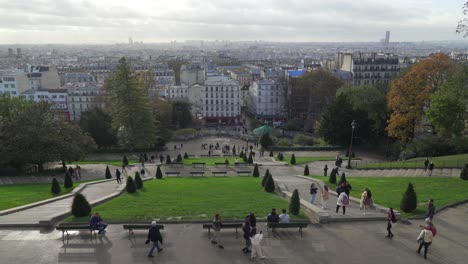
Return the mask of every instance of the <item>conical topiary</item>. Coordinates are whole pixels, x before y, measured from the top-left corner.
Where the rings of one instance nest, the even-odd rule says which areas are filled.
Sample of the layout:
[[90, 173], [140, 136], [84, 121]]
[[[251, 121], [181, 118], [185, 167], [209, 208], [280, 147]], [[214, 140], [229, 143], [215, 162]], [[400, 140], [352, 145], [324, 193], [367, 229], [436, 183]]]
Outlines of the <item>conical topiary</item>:
[[170, 155], [167, 155], [166, 160], [166, 164], [171, 164], [172, 162]]
[[274, 155], [273, 151], [270, 151], [269, 157], [274, 157]]
[[61, 188], [57, 179], [54, 177], [52, 181], [51, 192], [54, 194], [59, 194], [61, 192]]
[[345, 173], [343, 172], [341, 175], [340, 181], [339, 181], [338, 185], [340, 185], [345, 182], [347, 181]]
[[253, 162], [253, 157], [252, 152], [250, 152], [247, 162], [247, 163], [252, 164]]
[[460, 174], [460, 178], [464, 180], [468, 180], [468, 164], [465, 164]]
[[263, 179], [262, 177], [262, 181], [261, 183], [264, 188], [267, 179], [270, 175], [269, 169], [267, 169], [265, 173]]
[[126, 187], [126, 191], [129, 193], [135, 193], [137, 191], [135, 183], [132, 177], [128, 176], [130, 177], [127, 177]]
[[281, 153], [279, 153], [277, 158], [279, 159], [277, 160], [283, 161], [284, 159], [284, 155]]
[[258, 165], [256, 162], [255, 164], [252, 176], [255, 177], [259, 177], [259, 170]]
[[239, 154], [239, 157], [242, 158], [244, 157], [244, 152], [241, 150]]
[[162, 179], [163, 177], [162, 170], [161, 172], [161, 167], [159, 166], [157, 166], [157, 169], [155, 177], [158, 179]]
[[229, 161], [226, 157], [225, 162], [226, 163], [224, 164], [229, 165]]
[[336, 184], [337, 173], [337, 169], [335, 168], [333, 168], [330, 173], [329, 179], [329, 183]]
[[82, 217], [89, 216], [91, 212], [91, 207], [87, 200], [86, 199], [81, 193], [77, 193], [74, 197], [71, 210], [72, 211], [72, 215], [76, 217]]
[[65, 175], [64, 184], [64, 188], [72, 188], [73, 186], [73, 181], [71, 176], [69, 172], [67, 171]]
[[136, 172], [135, 175], [135, 184], [137, 189], [139, 189], [143, 188], [143, 182], [139, 172]]
[[290, 202], [289, 206], [289, 210], [292, 215], [299, 215], [300, 207], [300, 201], [299, 194], [297, 189], [296, 188], [293, 192]]
[[270, 175], [269, 175], [265, 183], [265, 186], [264, 187], [266, 192], [274, 192], [275, 188], [275, 185], [273, 177]]
[[177, 162], [180, 163], [181, 163], [183, 159], [182, 158], [181, 154], [178, 154], [177, 158]]
[[106, 166], [105, 177], [107, 179], [111, 179], [112, 177], [109, 167], [110, 166]]
[[310, 175], [309, 170], [309, 168], [307, 164], [304, 169], [304, 175], [306, 176]]
[[187, 152], [185, 152], [184, 157], [184, 159], [188, 159], [189, 158]]
[[294, 154], [293, 153], [290, 160], [290, 164], [293, 165], [297, 164], [296, 163], [296, 159]]
[[243, 157], [242, 158], [244, 162], [247, 162], [248, 160], [246, 153], [243, 153]]
[[417, 207], [417, 195], [415, 191], [412, 183], [408, 183], [408, 185], [407, 189], [404, 194], [400, 204], [400, 209], [404, 212], [409, 213], [414, 211]]

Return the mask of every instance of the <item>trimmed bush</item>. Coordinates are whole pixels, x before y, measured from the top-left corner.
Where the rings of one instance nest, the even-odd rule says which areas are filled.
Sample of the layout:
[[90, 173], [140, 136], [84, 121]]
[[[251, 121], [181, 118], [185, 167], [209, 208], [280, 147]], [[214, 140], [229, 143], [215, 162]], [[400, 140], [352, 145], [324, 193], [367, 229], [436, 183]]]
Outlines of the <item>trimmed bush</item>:
[[159, 166], [157, 166], [157, 169], [155, 177], [158, 179], [162, 179], [163, 177], [162, 170], [161, 172], [161, 167]]
[[337, 173], [337, 169], [335, 168], [333, 168], [330, 173], [329, 179], [329, 183], [336, 184]]
[[253, 164], [253, 157], [252, 152], [250, 152], [247, 162], [247, 163], [252, 164]]
[[460, 174], [460, 178], [464, 180], [468, 180], [468, 164], [465, 164]]
[[272, 176], [273, 175], [269, 175], [265, 183], [265, 190], [266, 192], [270, 192], [270, 193], [274, 192], [275, 188], [275, 185], [274, 180]]
[[183, 158], [185, 159], [188, 159], [189, 158], [187, 152], [186, 151]]
[[274, 157], [274, 155], [273, 151], [270, 151], [269, 157]]
[[295, 153], [294, 155], [293, 153], [290, 160], [290, 164], [295, 165], [296, 163]]
[[225, 159], [225, 164], [228, 165], [229, 165], [229, 160], [227, 159]]
[[277, 160], [283, 161], [284, 159], [284, 157], [282, 153], [281, 152], [279, 153], [277, 158], [279, 159]]
[[176, 161], [179, 163], [181, 163], [183, 159], [182, 158], [181, 154], [178, 154]]
[[262, 179], [262, 183], [261, 181], [262, 187], [264, 187], [267, 179], [270, 175], [269, 169], [267, 169], [265, 173], [263, 178]]
[[105, 177], [107, 179], [111, 179], [112, 177], [109, 167], [110, 166], [106, 166]]
[[309, 170], [309, 168], [307, 164], [304, 169], [304, 175], [306, 176], [310, 175]]
[[132, 177], [128, 176], [130, 177], [127, 177], [126, 187], [126, 191], [129, 193], [135, 193], [137, 190], [135, 183]]
[[339, 181], [338, 185], [340, 185], [345, 182], [347, 181], [345, 173], [343, 172], [341, 175], [340, 181]]
[[242, 158], [244, 162], [247, 162], [248, 160], [246, 153], [243, 153], [243, 157]]
[[244, 152], [241, 150], [239, 154], [239, 157], [242, 158], [244, 157]]
[[172, 162], [170, 155], [167, 155], [166, 160], [166, 164], [171, 164]]
[[129, 162], [126, 155], [124, 155], [123, 160], [123, 164], [126, 166], [128, 166]]
[[65, 175], [64, 184], [64, 188], [72, 188], [73, 186], [73, 181], [71, 176], [69, 172], [67, 171]]
[[268, 149], [269, 147], [273, 145], [273, 141], [270, 136], [269, 133], [265, 133], [267, 134], [263, 134], [260, 139], [260, 144], [264, 149]]
[[86, 199], [81, 193], [77, 193], [74, 197], [72, 205], [72, 215], [76, 217], [82, 217], [89, 216], [91, 212], [91, 207], [89, 203]]
[[51, 192], [54, 194], [59, 194], [61, 192], [61, 188], [57, 179], [54, 177], [52, 181]]
[[296, 188], [293, 192], [290, 202], [289, 206], [289, 210], [292, 215], [299, 215], [300, 207], [300, 201], [299, 194], [297, 189]]
[[136, 172], [135, 175], [135, 184], [137, 189], [139, 189], [143, 188], [143, 182], [139, 172]]
[[417, 207], [417, 195], [415, 191], [412, 183], [408, 183], [408, 185], [407, 189], [404, 194], [400, 204], [400, 209], [404, 212], [409, 213], [414, 211]]
[[258, 165], [256, 162], [255, 164], [252, 176], [255, 177], [259, 177], [259, 170]]
[[302, 134], [298, 134], [293, 138], [293, 142], [295, 145], [306, 146], [313, 146], [315, 143], [315, 141], [313, 137], [307, 136]]

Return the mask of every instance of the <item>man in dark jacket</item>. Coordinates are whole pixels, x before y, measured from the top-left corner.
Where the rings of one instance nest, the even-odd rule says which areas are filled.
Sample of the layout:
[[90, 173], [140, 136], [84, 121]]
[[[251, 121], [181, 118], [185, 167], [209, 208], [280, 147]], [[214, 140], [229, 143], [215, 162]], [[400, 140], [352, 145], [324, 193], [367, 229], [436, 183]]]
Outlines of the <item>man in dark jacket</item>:
[[267, 217], [267, 222], [272, 223], [279, 223], [279, 217], [277, 213], [276, 214], [276, 210], [274, 207], [271, 212]]
[[153, 245], [148, 255], [148, 257], [154, 257], [153, 253], [156, 248], [160, 253], [162, 250], [162, 249], [158, 244], [158, 240], [161, 244], [162, 245], [163, 243], [162, 236], [158, 227], [156, 221], [152, 221], [151, 226], [148, 233], [147, 240], [145, 243], [145, 244], [149, 244], [150, 241], [153, 242]]
[[108, 224], [104, 222], [103, 221], [98, 212], [95, 212], [90, 219], [90, 224], [91, 228], [95, 230], [99, 230], [98, 234], [102, 234], [106, 232], [105, 229], [107, 228]]
[[425, 216], [430, 219], [431, 222], [435, 213], [435, 206], [433, 200], [434, 199], [430, 199], [428, 203], [428, 208]]

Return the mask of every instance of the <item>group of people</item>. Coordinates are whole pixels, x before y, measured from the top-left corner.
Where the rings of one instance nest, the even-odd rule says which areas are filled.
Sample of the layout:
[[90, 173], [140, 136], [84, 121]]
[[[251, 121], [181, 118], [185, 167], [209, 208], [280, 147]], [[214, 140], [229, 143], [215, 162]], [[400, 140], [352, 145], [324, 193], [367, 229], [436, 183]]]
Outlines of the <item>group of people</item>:
[[81, 167], [78, 165], [76, 165], [74, 169], [70, 166], [69, 166], [67, 171], [70, 175], [70, 176], [76, 180], [78, 180], [82, 178], [81, 175]]
[[427, 172], [428, 176], [431, 176], [435, 165], [434, 164], [434, 163], [427, 158], [424, 162], [424, 172]]

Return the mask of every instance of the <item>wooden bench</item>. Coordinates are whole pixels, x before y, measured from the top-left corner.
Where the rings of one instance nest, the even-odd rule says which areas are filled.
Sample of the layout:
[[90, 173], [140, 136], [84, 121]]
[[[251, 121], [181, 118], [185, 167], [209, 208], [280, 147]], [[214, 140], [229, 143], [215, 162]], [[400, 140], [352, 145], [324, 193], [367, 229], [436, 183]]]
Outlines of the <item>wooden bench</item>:
[[[134, 236], [134, 230], [149, 230], [149, 229], [151, 226], [151, 224], [123, 224], [123, 229], [129, 231], [129, 239], [131, 239], [131, 236]], [[158, 226], [160, 230], [164, 230], [164, 225], [159, 224], [156, 226]]]
[[[221, 231], [223, 229], [234, 229], [235, 227], [236, 237], [237, 239], [238, 235], [238, 230], [240, 227], [241, 229], [243, 224], [241, 223], [222, 223], [221, 227]], [[208, 236], [210, 236], [210, 231], [212, 228], [212, 223], [205, 223], [207, 224], [203, 224], [203, 229], [208, 229]]]
[[307, 227], [308, 225], [308, 223], [302, 222], [294, 222], [292, 223], [267, 223], [267, 230], [268, 232], [270, 228], [272, 232], [273, 232], [275, 228], [298, 228], [302, 238], [302, 228]]
[[179, 176], [180, 172], [166, 172], [166, 174], [165, 172], [166, 176], [173, 175]]
[[90, 231], [91, 238], [93, 238], [93, 233], [95, 237], [96, 235], [96, 229], [93, 228], [89, 225], [91, 224], [79, 223], [69, 223], [65, 224], [58, 224], [60, 225], [56, 226], [56, 230], [62, 231], [62, 241], [64, 241], [65, 234], [65, 232], [67, 236], [67, 240], [69, 237], [69, 233], [67, 232], [72, 230], [75, 231], [85, 230]]
[[204, 168], [206, 164], [205, 162], [192, 162], [192, 167], [195, 167], [193, 168], [198, 167], [200, 166]]
[[220, 157], [222, 155], [216, 154], [212, 154], [211, 157]]
[[234, 155], [228, 154], [223, 154], [223, 157], [232, 157]]
[[224, 163], [226, 162], [215, 162], [215, 166], [220, 166], [221, 165], [228, 166], [229, 164]]
[[183, 168], [184, 164], [180, 162], [177, 162], [173, 163], [168, 164], [172, 167], [176, 167]]
[[244, 174], [249, 175], [253, 172], [250, 171], [237, 171], [237, 174], [240, 175]]
[[199, 175], [204, 176], [204, 173], [206, 172], [191, 172], [189, 173], [193, 176], [194, 175]]
[[225, 171], [213, 171], [212, 173], [214, 176], [219, 175], [224, 175], [224, 176], [228, 173]]

